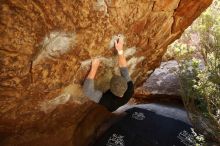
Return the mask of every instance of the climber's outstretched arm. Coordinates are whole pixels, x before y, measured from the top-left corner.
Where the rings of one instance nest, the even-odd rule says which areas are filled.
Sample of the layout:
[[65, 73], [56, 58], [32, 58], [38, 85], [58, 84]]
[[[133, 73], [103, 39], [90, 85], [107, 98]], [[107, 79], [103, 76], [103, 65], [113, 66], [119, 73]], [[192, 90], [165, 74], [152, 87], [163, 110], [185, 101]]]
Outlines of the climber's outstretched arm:
[[92, 60], [92, 62], [91, 69], [84, 83], [83, 88], [84, 94], [92, 100], [98, 103], [100, 100], [102, 96], [102, 92], [98, 90], [95, 90], [94, 83], [94, 79], [100, 63], [101, 62], [97, 59], [96, 59]]
[[118, 56], [119, 65], [120, 69], [122, 67], [127, 67], [127, 63], [126, 59], [124, 55], [123, 48], [124, 42], [122, 37], [118, 36], [118, 38], [119, 39], [115, 40], [114, 44], [115, 42], [115, 49], [117, 50], [118, 54], [119, 58]]
[[131, 79], [128, 71], [126, 57], [124, 56], [123, 47], [124, 42], [122, 37], [118, 36], [119, 37], [118, 40], [115, 41], [115, 49], [117, 50], [118, 54], [118, 61], [120, 69], [121, 74], [127, 81], [127, 82], [131, 81]]

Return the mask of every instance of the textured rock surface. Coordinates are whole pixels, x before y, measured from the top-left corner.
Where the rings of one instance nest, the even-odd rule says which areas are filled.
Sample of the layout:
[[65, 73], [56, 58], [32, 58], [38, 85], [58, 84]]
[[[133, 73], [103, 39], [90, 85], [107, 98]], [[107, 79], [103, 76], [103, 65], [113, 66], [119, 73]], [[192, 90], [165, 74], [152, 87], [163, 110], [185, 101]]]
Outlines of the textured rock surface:
[[136, 95], [138, 94], [142, 94], [138, 96], [157, 95], [169, 95], [180, 96], [179, 88], [180, 89], [178, 78], [177, 75], [177, 71], [179, 70], [177, 61], [173, 60], [171, 60], [167, 62], [162, 62], [159, 68], [156, 68], [154, 71], [146, 81], [143, 85], [143, 86], [136, 89]]
[[[82, 115], [83, 111], [78, 110], [81, 106], [86, 109], [88, 105], [84, 103], [88, 100], [82, 93], [81, 86], [83, 81], [88, 71], [91, 58], [100, 56], [103, 63], [97, 75], [97, 87], [103, 90], [107, 90], [109, 80], [113, 74], [118, 72], [117, 68], [113, 67], [116, 63], [116, 58], [112, 49], [110, 48], [112, 40], [119, 33], [124, 35], [127, 43], [125, 48], [129, 66], [129, 70], [136, 85], [140, 85], [151, 72], [151, 70], [159, 65], [162, 56], [166, 50], [167, 45], [179, 37], [183, 31], [187, 28], [200, 13], [209, 6], [212, 0], [123, 0], [87, 0], [41, 1], [33, 0], [29, 1], [23, 0], [1, 0], [0, 3], [0, 135], [9, 143], [17, 138], [11, 139], [6, 137], [15, 134], [31, 136], [33, 141], [39, 140], [36, 136], [41, 136], [45, 139], [50, 138], [42, 134], [49, 135], [54, 132], [48, 133], [45, 131], [47, 125], [42, 118], [51, 118], [53, 112], [57, 111], [60, 107], [68, 103], [72, 103], [73, 113]], [[46, 126], [40, 131], [41, 135], [35, 132], [31, 132], [33, 129], [38, 130], [42, 126]], [[51, 125], [52, 129], [57, 125]], [[53, 120], [59, 122], [58, 118]], [[37, 127], [35, 123], [39, 123]]]
[[134, 102], [137, 103], [149, 103], [153, 102], [162, 103], [168, 103], [183, 104], [182, 99], [180, 95], [180, 87], [178, 78], [177, 73], [179, 69], [178, 64], [176, 60], [169, 60], [171, 61], [163, 62], [161, 63], [160, 67], [156, 68], [149, 78], [145, 81], [143, 85], [135, 89], [135, 98]]
[[[115, 119], [115, 116], [109, 112], [103, 107], [94, 103], [88, 102], [81, 105], [69, 102], [64, 105], [62, 105], [57, 108], [52, 112], [46, 114], [43, 112], [38, 111], [38, 112], [26, 111], [26, 116], [23, 115], [15, 120], [5, 121], [4, 129], [4, 133], [0, 132], [0, 145], [19, 145], [21, 146], [26, 145], [37, 146], [41, 145], [46, 146], [46, 145], [57, 146], [63, 145], [67, 146], [71, 145], [78, 146], [86, 146], [93, 141], [96, 136], [96, 132], [103, 123], [110, 120]], [[3, 124], [1, 120], [1, 126]], [[25, 123], [25, 125], [22, 124]]]

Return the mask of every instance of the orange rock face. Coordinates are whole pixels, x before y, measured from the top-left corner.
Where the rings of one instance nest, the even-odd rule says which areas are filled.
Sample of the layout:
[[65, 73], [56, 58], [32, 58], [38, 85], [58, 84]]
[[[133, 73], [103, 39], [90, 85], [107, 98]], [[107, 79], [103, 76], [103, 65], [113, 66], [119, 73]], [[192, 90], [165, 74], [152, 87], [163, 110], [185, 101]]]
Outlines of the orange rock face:
[[[125, 52], [128, 62], [130, 74], [136, 86], [140, 85], [148, 76], [154, 68], [158, 66], [165, 51], [167, 46], [181, 35], [181, 34], [193, 21], [197, 17], [211, 4], [212, 0], [121, 0], [86, 0], [40, 1], [34, 0], [30, 1], [20, 0], [1, 0], [0, 3], [0, 134], [1, 138], [0, 143], [11, 144], [17, 140], [19, 144], [28, 144], [28, 142], [34, 142], [53, 145], [54, 143], [65, 144], [65, 140], [59, 142], [48, 140], [52, 134], [57, 141], [59, 136], [75, 139], [68, 134], [73, 134], [74, 130], [67, 132], [63, 135], [59, 132], [55, 133], [57, 125], [59, 130], [66, 130], [61, 126], [66, 124], [64, 120], [69, 120], [67, 114], [74, 116], [72, 122], [67, 123], [67, 127], [70, 125], [77, 127], [79, 117], [87, 118], [85, 112], [81, 108], [89, 109], [88, 99], [82, 93], [81, 86], [88, 72], [90, 66], [91, 58], [100, 57], [102, 65], [98, 72], [96, 86], [100, 89], [104, 91], [108, 89], [111, 76], [118, 73], [117, 62], [117, 58], [112, 48], [112, 44], [115, 35], [120, 34], [124, 36], [126, 41]], [[106, 118], [109, 113], [107, 111], [99, 120], [100, 124]], [[72, 112], [67, 112], [64, 107], [69, 105]], [[24, 137], [17, 137], [14, 135], [24, 135]], [[59, 118], [52, 118], [55, 114]], [[62, 115], [67, 117], [62, 119]]]

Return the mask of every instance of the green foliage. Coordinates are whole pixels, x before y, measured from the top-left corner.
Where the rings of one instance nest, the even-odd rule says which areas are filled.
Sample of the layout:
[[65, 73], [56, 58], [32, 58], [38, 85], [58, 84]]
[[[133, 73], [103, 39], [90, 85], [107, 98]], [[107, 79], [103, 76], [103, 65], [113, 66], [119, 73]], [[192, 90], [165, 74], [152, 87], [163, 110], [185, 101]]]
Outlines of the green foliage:
[[[211, 132], [204, 128], [201, 128], [200, 131], [206, 131], [210, 137], [214, 137], [216, 139], [220, 141], [220, 0], [215, 0], [211, 7], [206, 10], [185, 32], [180, 39], [173, 44], [171, 46], [168, 50], [168, 54], [172, 54], [179, 63], [179, 74], [178, 72], [181, 88], [181, 92], [182, 96], [185, 106], [191, 114], [194, 114], [194, 119], [191, 119], [194, 124], [197, 119], [195, 117], [202, 117], [206, 123]], [[192, 39], [192, 35], [199, 37], [193, 40]]]

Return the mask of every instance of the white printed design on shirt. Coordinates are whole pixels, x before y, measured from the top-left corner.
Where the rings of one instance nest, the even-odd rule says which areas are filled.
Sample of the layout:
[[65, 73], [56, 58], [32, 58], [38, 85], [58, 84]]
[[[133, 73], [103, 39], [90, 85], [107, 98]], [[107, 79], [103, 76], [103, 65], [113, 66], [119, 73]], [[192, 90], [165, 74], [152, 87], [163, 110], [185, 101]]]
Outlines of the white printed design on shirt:
[[124, 136], [117, 134], [114, 133], [109, 139], [106, 145], [107, 146], [125, 146], [124, 139], [123, 140]]
[[132, 114], [132, 118], [136, 119], [137, 120], [141, 120], [145, 119], [145, 115], [143, 113], [139, 112], [135, 112]]
[[194, 138], [193, 134], [191, 134], [184, 130], [185, 131], [180, 132], [177, 137], [178, 138], [182, 141], [181, 142], [187, 146], [193, 146], [197, 143], [196, 142]]

